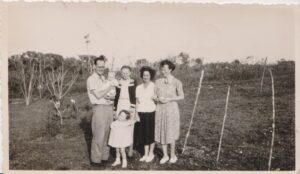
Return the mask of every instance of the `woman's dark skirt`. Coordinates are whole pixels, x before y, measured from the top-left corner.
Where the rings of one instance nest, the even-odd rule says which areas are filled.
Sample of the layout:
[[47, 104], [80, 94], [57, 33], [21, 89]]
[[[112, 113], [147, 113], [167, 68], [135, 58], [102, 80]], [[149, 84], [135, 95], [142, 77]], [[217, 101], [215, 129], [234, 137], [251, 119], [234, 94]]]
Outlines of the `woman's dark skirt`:
[[138, 112], [138, 114], [140, 118], [140, 122], [136, 122], [135, 124], [134, 137], [134, 144], [138, 146], [143, 145], [148, 145], [154, 143], [155, 125], [155, 111], [153, 112]]

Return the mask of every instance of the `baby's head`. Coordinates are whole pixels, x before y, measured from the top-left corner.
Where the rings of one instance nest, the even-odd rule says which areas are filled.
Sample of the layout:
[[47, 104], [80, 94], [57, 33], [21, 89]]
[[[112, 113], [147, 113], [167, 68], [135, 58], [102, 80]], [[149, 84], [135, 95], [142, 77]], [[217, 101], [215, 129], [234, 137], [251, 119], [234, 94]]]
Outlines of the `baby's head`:
[[107, 78], [110, 82], [111, 81], [115, 79], [115, 72], [113, 71], [109, 71], [108, 74]]
[[130, 112], [126, 110], [121, 110], [118, 115], [118, 120], [121, 121], [129, 120], [130, 118]]

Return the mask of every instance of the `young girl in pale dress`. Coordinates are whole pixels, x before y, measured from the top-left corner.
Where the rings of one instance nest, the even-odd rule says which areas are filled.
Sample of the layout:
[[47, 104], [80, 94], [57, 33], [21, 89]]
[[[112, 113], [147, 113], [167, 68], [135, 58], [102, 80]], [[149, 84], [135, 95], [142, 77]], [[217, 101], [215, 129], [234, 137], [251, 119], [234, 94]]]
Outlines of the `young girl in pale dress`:
[[133, 137], [132, 130], [135, 122], [135, 118], [131, 115], [129, 111], [125, 110], [121, 110], [118, 115], [118, 118], [111, 125], [111, 129], [108, 144], [113, 147], [116, 148], [116, 158], [112, 166], [116, 166], [121, 164], [121, 155], [122, 157], [122, 168], [126, 168], [127, 166], [127, 158], [125, 150], [125, 148], [130, 146], [133, 142]]

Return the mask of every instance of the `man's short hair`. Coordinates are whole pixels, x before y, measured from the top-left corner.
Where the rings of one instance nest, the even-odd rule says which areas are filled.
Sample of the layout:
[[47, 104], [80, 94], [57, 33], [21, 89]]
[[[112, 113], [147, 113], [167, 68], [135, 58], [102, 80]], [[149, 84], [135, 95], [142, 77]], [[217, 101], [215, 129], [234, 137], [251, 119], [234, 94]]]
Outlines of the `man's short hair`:
[[106, 57], [104, 55], [100, 55], [100, 56], [94, 59], [94, 65], [98, 64], [97, 63], [97, 61], [101, 61], [106, 62]]

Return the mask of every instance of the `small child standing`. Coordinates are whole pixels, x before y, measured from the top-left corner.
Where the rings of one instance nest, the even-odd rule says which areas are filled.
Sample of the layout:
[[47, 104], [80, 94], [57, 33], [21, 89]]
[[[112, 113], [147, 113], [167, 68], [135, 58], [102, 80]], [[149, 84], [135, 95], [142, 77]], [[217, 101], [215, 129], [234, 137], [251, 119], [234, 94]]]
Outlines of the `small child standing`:
[[130, 146], [133, 142], [132, 131], [135, 121], [136, 120], [132, 117], [130, 112], [126, 110], [121, 110], [118, 115], [118, 118], [111, 125], [111, 129], [109, 137], [109, 141], [108, 144], [113, 147], [116, 148], [116, 158], [112, 166], [116, 166], [121, 164], [121, 156], [122, 158], [122, 168], [126, 168], [127, 166], [127, 158], [125, 150], [125, 148]]

